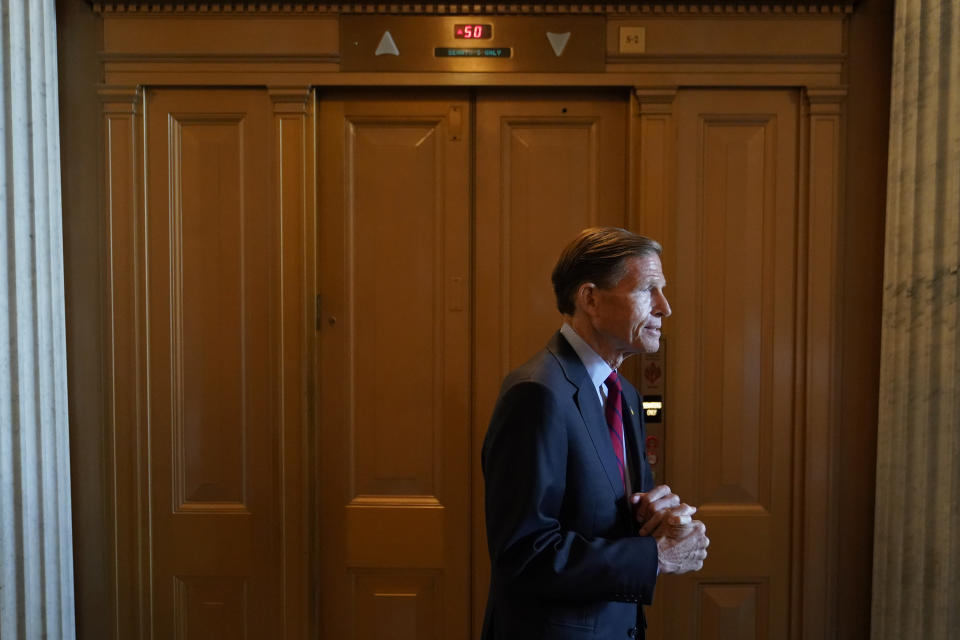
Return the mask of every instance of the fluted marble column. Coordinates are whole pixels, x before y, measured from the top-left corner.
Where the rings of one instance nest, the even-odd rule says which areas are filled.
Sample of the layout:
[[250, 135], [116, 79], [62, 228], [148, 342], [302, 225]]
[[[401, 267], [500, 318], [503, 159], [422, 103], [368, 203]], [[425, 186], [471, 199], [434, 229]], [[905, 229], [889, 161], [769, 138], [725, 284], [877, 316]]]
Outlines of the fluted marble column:
[[955, 0], [896, 0], [889, 159], [874, 560], [872, 627], [873, 640], [912, 638], [935, 640], [960, 638], [960, 345], [958, 341], [960, 241], [960, 9]]
[[69, 474], [63, 268], [61, 229], [58, 93], [54, 0], [0, 0], [0, 70], [4, 76], [0, 89], [0, 139], [4, 148], [0, 158], [0, 327], [0, 636], [5, 640], [74, 638], [73, 569]]

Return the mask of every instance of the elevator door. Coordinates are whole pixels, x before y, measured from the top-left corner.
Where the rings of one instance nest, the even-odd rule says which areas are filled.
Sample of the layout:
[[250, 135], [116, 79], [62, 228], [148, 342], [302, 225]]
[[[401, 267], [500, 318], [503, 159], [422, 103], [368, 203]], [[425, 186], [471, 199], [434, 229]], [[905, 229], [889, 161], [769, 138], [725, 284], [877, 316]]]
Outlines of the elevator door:
[[543, 346], [559, 325], [548, 276], [560, 248], [584, 225], [627, 223], [625, 188], [627, 95], [623, 93], [455, 93], [405, 95], [394, 93], [325, 93], [320, 100], [320, 267], [319, 440], [321, 587], [321, 629], [323, 638], [478, 638], [487, 586], [487, 555], [483, 532], [479, 447], [502, 376]]
[[[318, 434], [321, 629], [323, 638], [478, 638], [489, 579], [479, 451], [502, 377], [543, 346], [560, 324], [548, 276], [561, 247], [584, 226], [618, 225], [644, 232], [644, 221], [632, 218], [629, 203], [629, 101], [626, 92], [523, 91], [430, 92], [327, 92], [320, 99], [320, 322]], [[661, 578], [650, 614], [649, 638], [779, 638], [788, 636], [793, 520], [792, 441], [801, 427], [794, 409], [798, 305], [797, 104], [794, 91], [679, 91], [674, 107], [676, 192], [665, 182], [643, 198], [677, 202], [668, 220], [649, 221], [664, 231], [664, 262], [674, 314], [664, 325], [669, 344], [665, 417], [670, 459], [668, 481], [684, 500], [697, 505], [714, 543], [702, 572]], [[635, 380], [635, 362], [629, 360], [624, 372]]]
[[512, 92], [479, 94], [476, 104], [475, 244], [473, 424], [473, 565], [474, 637], [478, 637], [488, 589], [489, 572], [483, 515], [483, 485], [478, 456], [502, 378], [542, 348], [561, 323], [549, 276], [561, 249], [583, 228], [591, 226], [629, 226], [626, 189], [628, 100], [625, 92], [533, 93]]
[[367, 93], [323, 96], [320, 106], [320, 265], [319, 432], [321, 638], [466, 638], [469, 626], [470, 454], [469, 421], [470, 375], [470, 102], [466, 93], [410, 99]]

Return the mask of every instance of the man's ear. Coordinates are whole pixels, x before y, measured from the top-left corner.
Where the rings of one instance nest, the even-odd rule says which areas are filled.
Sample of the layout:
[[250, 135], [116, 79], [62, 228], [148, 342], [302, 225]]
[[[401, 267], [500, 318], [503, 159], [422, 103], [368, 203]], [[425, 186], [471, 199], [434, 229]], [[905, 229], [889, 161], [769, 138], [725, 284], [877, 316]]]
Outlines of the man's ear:
[[578, 288], [576, 292], [575, 299], [576, 307], [585, 312], [588, 316], [592, 316], [595, 311], [597, 303], [597, 286], [591, 282], [584, 282]]

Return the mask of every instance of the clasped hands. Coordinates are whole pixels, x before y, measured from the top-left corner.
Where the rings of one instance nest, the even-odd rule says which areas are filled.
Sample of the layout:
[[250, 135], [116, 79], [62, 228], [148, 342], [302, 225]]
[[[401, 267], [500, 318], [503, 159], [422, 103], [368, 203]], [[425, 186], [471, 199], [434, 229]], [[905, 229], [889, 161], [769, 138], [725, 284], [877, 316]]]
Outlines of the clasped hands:
[[639, 532], [640, 536], [651, 535], [657, 542], [660, 573], [682, 573], [700, 570], [707, 555], [706, 550], [709, 544], [704, 523], [691, 518], [697, 509], [682, 502], [666, 485], [660, 485], [645, 493], [635, 493], [630, 496], [630, 502], [637, 520], [641, 525]]

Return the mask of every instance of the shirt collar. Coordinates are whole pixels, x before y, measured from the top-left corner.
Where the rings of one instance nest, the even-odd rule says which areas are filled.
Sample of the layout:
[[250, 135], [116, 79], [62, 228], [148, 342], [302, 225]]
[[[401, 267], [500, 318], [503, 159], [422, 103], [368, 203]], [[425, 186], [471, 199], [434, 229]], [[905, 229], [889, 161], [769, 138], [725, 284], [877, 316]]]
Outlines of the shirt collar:
[[578, 356], [586, 369], [595, 389], [600, 389], [613, 370], [605, 360], [595, 352], [592, 348], [568, 323], [564, 322], [560, 332], [567, 340]]

